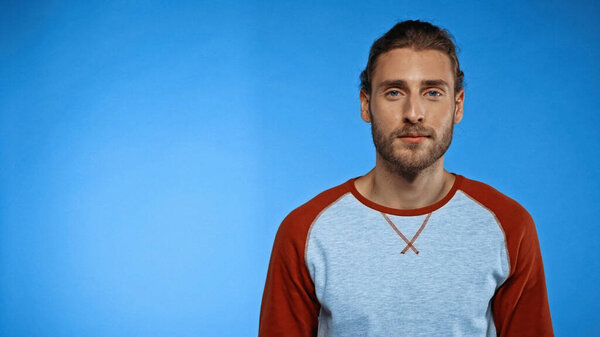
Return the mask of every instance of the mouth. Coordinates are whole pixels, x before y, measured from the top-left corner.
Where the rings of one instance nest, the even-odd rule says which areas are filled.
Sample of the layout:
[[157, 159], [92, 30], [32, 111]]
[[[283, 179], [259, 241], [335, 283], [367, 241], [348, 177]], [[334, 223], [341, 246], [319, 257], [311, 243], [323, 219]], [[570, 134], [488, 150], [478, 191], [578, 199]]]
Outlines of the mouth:
[[403, 141], [412, 143], [416, 143], [421, 142], [430, 137], [425, 135], [420, 135], [414, 134], [416, 135], [410, 135], [400, 136], [399, 138]]

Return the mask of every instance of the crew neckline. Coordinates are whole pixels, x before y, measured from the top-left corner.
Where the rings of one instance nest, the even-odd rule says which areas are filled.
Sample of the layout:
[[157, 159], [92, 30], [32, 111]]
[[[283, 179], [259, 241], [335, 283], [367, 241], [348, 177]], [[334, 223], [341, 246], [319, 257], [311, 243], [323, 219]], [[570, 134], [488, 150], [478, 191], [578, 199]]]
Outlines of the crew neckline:
[[414, 216], [428, 214], [440, 208], [450, 201], [455, 194], [462, 182], [464, 178], [462, 175], [451, 173], [455, 176], [455, 180], [449, 192], [440, 200], [430, 205], [424, 207], [412, 209], [401, 209], [391, 208], [374, 202], [368, 199], [357, 191], [354, 181], [360, 177], [351, 178], [347, 183], [350, 191], [355, 198], [364, 205], [370, 208], [390, 215], [407, 216]]

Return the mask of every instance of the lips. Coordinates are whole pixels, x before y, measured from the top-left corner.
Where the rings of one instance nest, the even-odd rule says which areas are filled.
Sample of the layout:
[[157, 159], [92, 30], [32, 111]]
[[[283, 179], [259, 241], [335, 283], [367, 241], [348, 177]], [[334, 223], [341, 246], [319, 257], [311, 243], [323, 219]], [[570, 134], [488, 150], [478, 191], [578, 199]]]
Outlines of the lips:
[[400, 138], [404, 138], [407, 137], [411, 138], [422, 137], [429, 137], [428, 135], [420, 134], [407, 134], [405, 135], [401, 135]]
[[404, 142], [415, 143], [419, 143], [423, 141], [428, 138], [430, 137], [426, 135], [416, 134], [407, 134], [409, 135], [405, 135], [398, 137]]

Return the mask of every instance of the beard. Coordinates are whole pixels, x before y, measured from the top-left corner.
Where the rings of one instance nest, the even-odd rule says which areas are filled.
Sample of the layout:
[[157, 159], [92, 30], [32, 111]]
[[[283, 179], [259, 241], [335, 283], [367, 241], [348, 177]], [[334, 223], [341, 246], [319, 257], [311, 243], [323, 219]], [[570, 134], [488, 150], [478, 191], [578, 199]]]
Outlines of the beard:
[[[453, 123], [447, 128], [439, 135], [433, 130], [427, 128], [420, 124], [415, 124], [396, 129], [387, 137], [379, 128], [377, 122], [373, 119], [373, 115], [369, 112], [371, 116], [371, 128], [374, 145], [379, 156], [383, 159], [383, 163], [390, 172], [397, 174], [412, 182], [421, 172], [429, 167], [445, 154], [451, 143], [453, 134]], [[407, 133], [416, 133], [429, 135], [429, 139], [418, 143], [411, 143], [400, 141], [401, 143], [394, 146], [393, 142], [398, 142], [397, 137]], [[431, 147], [427, 142], [433, 142], [433, 146]], [[399, 148], [403, 151], [394, 151]]]

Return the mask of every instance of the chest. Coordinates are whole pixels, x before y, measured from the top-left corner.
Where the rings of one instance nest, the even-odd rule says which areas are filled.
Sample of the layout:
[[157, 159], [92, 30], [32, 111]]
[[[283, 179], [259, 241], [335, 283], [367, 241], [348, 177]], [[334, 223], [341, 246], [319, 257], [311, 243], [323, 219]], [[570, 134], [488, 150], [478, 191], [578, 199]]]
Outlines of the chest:
[[417, 217], [395, 217], [374, 213], [350, 218], [333, 219], [317, 225], [313, 230], [307, 249], [307, 263], [323, 312], [332, 317], [333, 323], [362, 322], [360, 326], [381, 324], [389, 326], [390, 321], [400, 325], [411, 324], [425, 320], [429, 324], [446, 321], [454, 323], [464, 321], [466, 325], [479, 321], [483, 322], [489, 313], [490, 301], [496, 289], [507, 276], [507, 261], [503, 235], [492, 216], [461, 217], [439, 214]]

